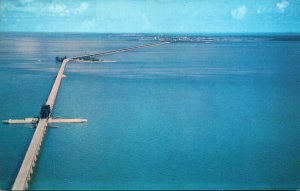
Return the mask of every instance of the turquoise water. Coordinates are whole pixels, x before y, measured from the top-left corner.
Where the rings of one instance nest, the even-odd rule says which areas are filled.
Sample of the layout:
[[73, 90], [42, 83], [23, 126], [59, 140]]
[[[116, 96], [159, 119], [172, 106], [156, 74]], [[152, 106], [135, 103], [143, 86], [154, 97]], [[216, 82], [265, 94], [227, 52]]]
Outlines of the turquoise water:
[[[103, 57], [105, 59], [118, 61], [114, 63], [68, 63], [65, 73], [68, 77], [63, 80], [54, 109], [53, 115], [68, 118], [87, 118], [88, 122], [84, 124], [58, 124], [60, 128], [49, 128], [46, 135], [30, 187], [32, 189], [181, 189], [291, 189], [300, 187], [300, 99], [300, 38], [258, 37], [240, 37], [220, 39], [212, 37], [213, 40], [185, 40], [174, 43]], [[140, 35], [59, 34], [1, 33], [0, 44], [0, 119], [32, 117], [38, 115], [40, 107], [46, 100], [59, 66], [54, 60], [55, 56], [73, 56], [154, 42], [154, 35]], [[10, 125], [0, 124], [0, 189], [9, 189], [12, 185], [34, 131], [30, 125]]]

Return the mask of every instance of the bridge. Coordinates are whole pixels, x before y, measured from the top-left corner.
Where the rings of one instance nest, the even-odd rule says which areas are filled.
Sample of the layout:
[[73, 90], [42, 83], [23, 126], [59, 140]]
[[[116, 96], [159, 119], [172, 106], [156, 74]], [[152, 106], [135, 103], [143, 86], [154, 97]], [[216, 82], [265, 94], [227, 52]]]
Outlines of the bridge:
[[169, 43], [170, 42], [159, 42], [157, 43], [147, 44], [139, 46], [131, 47], [127, 48], [108, 51], [87, 55], [79, 56], [78, 57], [66, 58], [63, 60], [49, 95], [47, 100], [45, 104], [41, 108], [40, 114], [39, 118], [12, 119], [4, 120], [1, 122], [8, 124], [18, 124], [31, 123], [36, 124], [36, 128], [33, 136], [22, 163], [16, 178], [12, 187], [12, 190], [25, 190], [29, 188], [29, 183], [40, 151], [45, 134], [47, 129], [48, 123], [82, 123], [88, 121], [85, 119], [56, 119], [51, 117], [53, 109], [57, 95], [64, 73], [65, 68], [68, 62], [74, 60], [89, 56], [102, 56], [110, 54], [114, 54], [127, 51], [154, 46], [156, 46]]

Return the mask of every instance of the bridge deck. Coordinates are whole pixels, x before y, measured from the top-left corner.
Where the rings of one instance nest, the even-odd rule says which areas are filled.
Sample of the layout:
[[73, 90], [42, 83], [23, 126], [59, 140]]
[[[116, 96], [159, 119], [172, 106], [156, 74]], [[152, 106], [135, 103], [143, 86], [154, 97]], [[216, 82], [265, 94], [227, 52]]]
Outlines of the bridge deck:
[[[17, 176], [13, 185], [12, 190], [23, 190], [28, 189], [28, 185], [31, 178], [31, 174], [33, 173], [33, 168], [37, 159], [39, 152], [47, 127], [48, 123], [53, 122], [85, 122], [84, 119], [69, 119], [69, 121], [65, 119], [64, 120], [54, 119], [49, 118], [43, 119], [40, 118], [38, 121], [37, 127], [33, 136], [30, 144], [23, 161]], [[45, 105], [50, 105], [50, 116], [52, 111], [57, 95], [66, 65], [71, 59], [77, 59], [85, 56], [80, 56], [76, 57], [65, 59], [63, 61], [57, 75], [50, 93], [47, 101]], [[86, 55], [87, 56], [100, 56], [122, 52], [128, 51], [136, 49], [143, 48], [161, 45], [169, 42], [158, 42], [160, 43], [155, 43], [139, 46], [109, 51], [97, 53], [96, 54]], [[5, 120], [4, 122], [9, 121]]]
[[28, 189], [28, 183], [31, 178], [31, 173], [33, 172], [33, 168], [37, 159], [44, 135], [46, 132], [47, 123], [47, 119], [43, 119], [39, 121], [39, 122], [36, 129], [31, 141], [31, 142], [27, 151], [24, 159], [16, 179], [13, 185], [12, 190], [23, 190]]
[[[48, 124], [48, 119], [40, 119], [38, 122], [35, 132], [33, 136], [30, 144], [23, 161], [17, 176], [13, 185], [12, 190], [23, 190], [28, 189], [28, 184], [31, 178], [31, 174], [33, 173], [33, 167], [35, 166], [35, 162], [37, 159], [38, 155], [43, 139], [44, 135], [46, 132], [46, 128]], [[52, 109], [56, 98], [63, 74], [66, 65], [69, 60], [70, 59], [65, 59], [62, 64], [57, 75], [51, 91], [47, 101], [45, 105], [50, 105], [52, 111]]]

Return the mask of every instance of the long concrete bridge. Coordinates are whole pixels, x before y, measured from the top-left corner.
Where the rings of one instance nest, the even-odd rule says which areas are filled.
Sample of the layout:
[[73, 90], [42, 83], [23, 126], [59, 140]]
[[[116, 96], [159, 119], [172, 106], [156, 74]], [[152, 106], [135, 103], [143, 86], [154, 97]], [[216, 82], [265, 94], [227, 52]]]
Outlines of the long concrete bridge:
[[[46, 130], [50, 116], [60, 85], [66, 65], [69, 60], [70, 59], [65, 59], [62, 63], [50, 93], [47, 101], [46, 104], [50, 106], [50, 111], [44, 116], [40, 116], [36, 129], [31, 141], [28, 149], [25, 156], [18, 174], [13, 185], [12, 190], [23, 190], [28, 189], [28, 184], [31, 178], [31, 174], [33, 173], [33, 168], [35, 165], [42, 143]], [[43, 115], [42, 112], [44, 111], [41, 111], [41, 115]]]
[[166, 44], [171, 43], [169, 42], [160, 42], [156, 43], [146, 44], [143, 45], [131, 47], [120, 49], [112, 50], [110, 51], [106, 51], [98, 53], [91, 54], [79, 56], [77, 57], [72, 57], [69, 59], [78, 59], [83, 57], [96, 56], [102, 56], [106, 55], [119, 53], [133, 50], [138, 49], [144, 48]]
[[4, 123], [37, 123], [36, 129], [33, 136], [20, 168], [14, 183], [11, 190], [24, 190], [28, 189], [29, 185], [29, 181], [31, 180], [31, 176], [39, 154], [47, 127], [48, 123], [54, 122], [56, 123], [71, 122], [75, 123], [88, 121], [85, 119], [55, 119], [51, 118], [51, 115], [55, 102], [62, 78], [64, 77], [64, 71], [67, 63], [73, 59], [79, 59], [83, 57], [92, 56], [102, 56], [110, 54], [114, 54], [127, 51], [154, 46], [163, 45], [161, 44], [166, 44], [169, 42], [158, 42], [160, 43], [155, 43], [132, 47], [108, 51], [87, 55], [69, 58], [64, 59], [56, 77], [50, 93], [45, 105], [42, 106], [39, 118], [26, 118], [23, 120], [13, 120], [11, 119], [7, 120], [3, 120]]

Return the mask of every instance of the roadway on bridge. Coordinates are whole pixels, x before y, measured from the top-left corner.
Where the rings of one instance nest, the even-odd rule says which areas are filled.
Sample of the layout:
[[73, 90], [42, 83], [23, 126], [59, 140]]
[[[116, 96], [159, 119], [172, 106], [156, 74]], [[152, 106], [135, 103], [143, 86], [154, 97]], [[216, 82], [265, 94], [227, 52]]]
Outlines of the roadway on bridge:
[[[126, 48], [108, 51], [87, 55], [69, 58], [64, 59], [61, 65], [53, 85], [50, 93], [45, 104], [50, 106], [50, 111], [47, 118], [39, 118], [36, 129], [33, 136], [19, 171], [12, 188], [12, 190], [23, 190], [28, 189], [29, 182], [31, 178], [31, 174], [33, 173], [33, 169], [37, 160], [38, 156], [47, 127], [48, 123], [56, 120], [56, 122], [63, 122], [62, 120], [50, 118], [55, 102], [60, 85], [62, 79], [64, 75], [64, 71], [67, 63], [73, 59], [78, 59], [87, 56], [102, 56], [110, 54], [114, 54], [133, 50], [143, 48], [165, 44], [169, 42], [160, 42], [158, 43], [146, 44], [144, 45]], [[72, 122], [71, 120], [68, 122]], [[9, 120], [4, 120], [7, 121]]]

